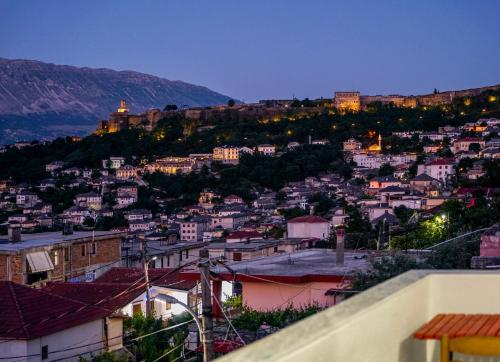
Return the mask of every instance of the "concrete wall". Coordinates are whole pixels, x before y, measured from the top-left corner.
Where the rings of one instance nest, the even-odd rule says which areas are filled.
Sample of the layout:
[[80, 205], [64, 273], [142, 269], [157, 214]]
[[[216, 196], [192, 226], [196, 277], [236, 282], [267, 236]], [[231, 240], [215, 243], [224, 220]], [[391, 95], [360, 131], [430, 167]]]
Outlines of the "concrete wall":
[[249, 282], [242, 282], [242, 289], [243, 303], [252, 309], [263, 311], [278, 309], [284, 309], [290, 306], [297, 308], [303, 307], [314, 304], [322, 306], [330, 306], [335, 303], [335, 299], [330, 296], [325, 296], [325, 292], [329, 289], [339, 287], [339, 283], [314, 282], [301, 284], [287, 285], [281, 285], [273, 283]]
[[[61, 360], [68, 361], [78, 361], [80, 356], [85, 358], [89, 358], [92, 352], [96, 355], [104, 351], [104, 334], [103, 319], [93, 321], [49, 335], [27, 341], [0, 341], [0, 357], [10, 361], [21, 362], [35, 362], [42, 361], [41, 355], [42, 346], [48, 345], [49, 358], [43, 361]], [[122, 320], [113, 321], [113, 326], [112, 331], [120, 330], [118, 336], [122, 335]], [[122, 347], [122, 338], [117, 338], [112, 341], [118, 349]], [[17, 356], [23, 356], [25, 357], [8, 359]]]
[[[235, 361], [313, 361], [388, 362], [439, 361], [439, 346], [437, 342], [416, 340], [412, 337], [415, 331], [439, 313], [500, 313], [500, 272], [496, 271], [481, 272], [465, 271], [411, 271], [347, 300], [335, 306], [225, 357], [219, 360], [224, 362]], [[499, 361], [493, 358], [483, 359], [455, 356], [462, 361]]]
[[330, 227], [330, 222], [320, 223], [297, 223], [288, 223], [287, 226], [288, 238], [311, 238], [326, 239], [329, 237]]

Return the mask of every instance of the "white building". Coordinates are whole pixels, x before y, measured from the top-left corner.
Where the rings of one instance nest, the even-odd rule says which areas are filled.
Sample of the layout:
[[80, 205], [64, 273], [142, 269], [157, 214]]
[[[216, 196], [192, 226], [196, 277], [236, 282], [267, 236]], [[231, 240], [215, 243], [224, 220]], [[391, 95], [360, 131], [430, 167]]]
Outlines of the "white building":
[[302, 216], [289, 220], [287, 223], [287, 232], [289, 238], [309, 238], [328, 239], [330, 235], [330, 230], [331, 226], [329, 221], [321, 217], [317, 216]]
[[276, 152], [276, 148], [274, 145], [266, 144], [262, 144], [257, 146], [257, 150], [258, 152], [267, 156], [271, 156], [275, 154]]
[[455, 174], [455, 161], [452, 159], [447, 159], [440, 158], [431, 160], [426, 163], [422, 165], [418, 165], [417, 171], [417, 175], [424, 173], [433, 178], [443, 182], [447, 181], [449, 178]]
[[102, 163], [102, 167], [105, 168], [118, 169], [123, 166], [125, 165], [125, 158], [123, 157], [115, 157], [111, 156], [108, 160], [103, 160]]
[[238, 147], [230, 146], [222, 146], [220, 147], [215, 147], [213, 150], [213, 160], [228, 164], [238, 164], [239, 162], [239, 155], [240, 151]]
[[0, 355], [4, 360], [33, 362], [44, 361], [78, 361], [82, 358], [90, 359], [94, 356], [107, 351], [112, 352], [123, 348], [123, 321], [122, 317], [114, 315], [112, 311], [98, 306], [91, 306], [79, 301], [11, 282], [0, 281], [0, 296], [4, 313], [0, 315]]
[[82, 207], [86, 207], [90, 209], [96, 210], [100, 210], [102, 206], [102, 197], [100, 194], [93, 192], [88, 192], [90, 193], [78, 194], [75, 198], [75, 204]]

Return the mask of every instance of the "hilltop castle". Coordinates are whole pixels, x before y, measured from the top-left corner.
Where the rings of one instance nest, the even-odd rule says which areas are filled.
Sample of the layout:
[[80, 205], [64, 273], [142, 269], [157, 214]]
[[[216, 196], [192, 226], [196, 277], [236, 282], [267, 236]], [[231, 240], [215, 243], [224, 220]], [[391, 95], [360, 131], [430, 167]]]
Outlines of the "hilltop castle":
[[162, 112], [158, 109], [149, 109], [146, 113], [139, 115], [130, 114], [125, 100], [121, 100], [120, 105], [116, 112], [112, 112], [107, 120], [102, 120], [98, 122], [96, 133], [112, 133], [131, 128], [143, 128], [146, 130], [150, 131], [156, 127], [157, 123], [163, 116]]
[[393, 104], [398, 107], [414, 108], [418, 106], [425, 107], [433, 107], [452, 103], [455, 98], [459, 98], [476, 96], [488, 90], [500, 90], [500, 84], [498, 85], [454, 91], [437, 92], [432, 94], [412, 96], [394, 95], [361, 95], [359, 91], [343, 92], [335, 92], [333, 101], [334, 107], [342, 111], [353, 111], [355, 112], [366, 109], [368, 105], [375, 102], [379, 102], [383, 104]]

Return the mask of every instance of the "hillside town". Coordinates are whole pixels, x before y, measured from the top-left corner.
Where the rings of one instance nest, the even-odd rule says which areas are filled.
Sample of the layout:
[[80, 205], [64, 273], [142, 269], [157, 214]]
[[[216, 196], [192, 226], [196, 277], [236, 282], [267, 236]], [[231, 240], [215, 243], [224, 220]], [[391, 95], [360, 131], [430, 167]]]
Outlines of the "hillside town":
[[[358, 292], [354, 287], [376, 264], [401, 252], [423, 264], [436, 244], [471, 234], [480, 244], [479, 253], [466, 261], [466, 268], [497, 268], [500, 257], [498, 207], [499, 185], [490, 183], [500, 158], [500, 118], [481, 118], [458, 126], [441, 126], [433, 130], [394, 131], [388, 134], [372, 129], [362, 139], [352, 136], [342, 140], [339, 155], [348, 171], [322, 171], [276, 188], [255, 184], [238, 195], [215, 185], [201, 188], [195, 199], [186, 198], [180, 190], [161, 194], [158, 181], [174, 177], [201, 177], [217, 179], [251, 157], [258, 161], [285, 159], [291, 154], [330, 151], [332, 146], [328, 138], [307, 137], [301, 142], [247, 145], [221, 144], [208, 153], [173, 154], [151, 159], [117, 153], [101, 160], [98, 167], [81, 167], [61, 159], [46, 163], [42, 172], [45, 177], [32, 182], [16, 182], [13, 178], [1, 180], [0, 292], [9, 312], [15, 315], [0, 332], [2, 354], [20, 354], [40, 344], [40, 359], [63, 360], [105, 352], [127, 361], [144, 355], [135, 339], [124, 336], [128, 321], [142, 315], [157, 318], [161, 326], [186, 324], [175, 336], [182, 339], [183, 353], [199, 354], [200, 350], [197, 324], [179, 320], [187, 309], [197, 314], [208, 309], [213, 318], [214, 354], [223, 355], [274, 332], [299, 319], [339, 303]], [[119, 119], [129, 126], [127, 103], [123, 101], [107, 126], [110, 133], [120, 132]], [[282, 323], [268, 324], [269, 312], [282, 313], [296, 309], [294, 317]], [[70, 347], [80, 340], [84, 329], [94, 336], [87, 345], [74, 349]], [[4, 147], [4, 153], [36, 147], [31, 142]], [[264, 318], [249, 325], [243, 321], [248, 313], [261, 313]], [[478, 210], [490, 216], [479, 220], [467, 219], [466, 213]], [[412, 144], [408, 151], [397, 151], [397, 143]], [[468, 223], [467, 229], [454, 228], [455, 223]], [[33, 326], [25, 327], [26, 318], [34, 320]], [[80, 139], [70, 139], [74, 143], [84, 142]]]

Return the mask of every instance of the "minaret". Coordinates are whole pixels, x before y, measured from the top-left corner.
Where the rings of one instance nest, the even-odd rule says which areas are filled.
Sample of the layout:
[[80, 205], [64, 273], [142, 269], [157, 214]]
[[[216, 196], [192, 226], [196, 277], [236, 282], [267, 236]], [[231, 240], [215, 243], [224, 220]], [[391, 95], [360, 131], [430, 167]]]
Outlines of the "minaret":
[[382, 139], [381, 133], [379, 133], [378, 140], [378, 145], [380, 151], [382, 149], [381, 145]]

